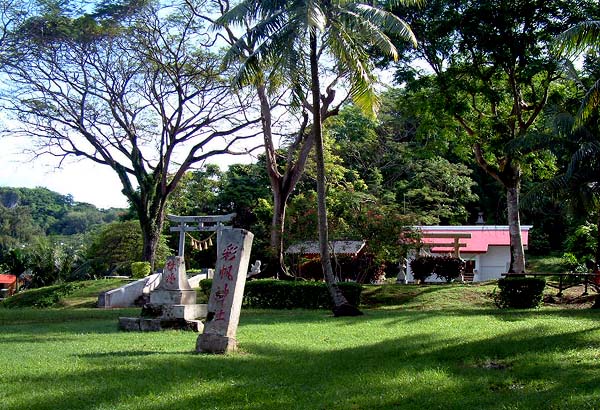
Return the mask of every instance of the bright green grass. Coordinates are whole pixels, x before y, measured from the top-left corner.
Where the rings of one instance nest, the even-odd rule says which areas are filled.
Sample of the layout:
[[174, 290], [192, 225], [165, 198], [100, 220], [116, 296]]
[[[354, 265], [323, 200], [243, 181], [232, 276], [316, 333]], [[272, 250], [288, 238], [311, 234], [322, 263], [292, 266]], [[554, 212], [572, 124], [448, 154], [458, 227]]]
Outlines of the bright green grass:
[[118, 315], [131, 315], [138, 310], [108, 311], [85, 309], [56, 310], [0, 309], [0, 409], [143, 409], [147, 410], [206, 409], [462, 409], [592, 409], [600, 407], [600, 312], [589, 310], [567, 310], [547, 308], [529, 311], [501, 311], [494, 309], [447, 308], [426, 311], [415, 308], [365, 310], [365, 316], [352, 318], [334, 318], [324, 311], [243, 311], [238, 332], [241, 353], [223, 356], [193, 354], [197, 335], [189, 332], [134, 333], [118, 332], [116, 324]]

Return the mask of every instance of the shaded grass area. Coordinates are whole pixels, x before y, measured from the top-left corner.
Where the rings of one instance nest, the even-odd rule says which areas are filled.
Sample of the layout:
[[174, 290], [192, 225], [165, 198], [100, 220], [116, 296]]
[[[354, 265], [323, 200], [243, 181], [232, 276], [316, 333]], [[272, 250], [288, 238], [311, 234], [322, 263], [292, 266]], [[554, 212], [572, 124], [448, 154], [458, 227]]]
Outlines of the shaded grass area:
[[567, 270], [563, 263], [562, 256], [561, 254], [553, 254], [551, 255], [540, 256], [536, 255], [527, 255], [527, 259], [526, 268], [528, 272], [549, 273], [565, 273]]
[[489, 283], [467, 284], [452, 284], [404, 285], [393, 284], [379, 285], [365, 285], [361, 297], [361, 304], [366, 307], [404, 308], [425, 310], [455, 308], [464, 308], [473, 309], [494, 307], [492, 295], [497, 286], [495, 281]]
[[114, 279], [98, 279], [98, 280], [79, 282], [83, 285], [77, 289], [66, 298], [62, 298], [58, 303], [58, 306], [63, 307], [96, 307], [98, 295], [102, 292], [117, 288], [132, 282], [132, 280]]
[[[154, 333], [128, 333], [116, 331], [116, 318], [129, 312], [87, 310], [0, 310], [2, 323], [0, 359], [4, 364], [0, 369], [3, 394], [2, 409], [286, 409], [584, 409], [597, 408], [600, 391], [600, 322], [596, 311], [546, 308], [540, 310], [508, 311], [480, 308], [443, 309], [424, 311], [415, 305], [411, 308], [366, 310], [363, 317], [333, 318], [325, 311], [243, 311], [237, 336], [242, 352], [225, 356], [193, 354], [197, 334], [177, 331]], [[441, 291], [433, 290], [420, 297], [437, 294], [446, 297]]]
[[71, 308], [96, 307], [98, 296], [101, 292], [119, 287], [130, 282], [126, 280], [104, 279], [75, 282], [69, 282], [56, 285], [22, 291], [0, 302], [0, 306], [9, 307], [64, 307]]

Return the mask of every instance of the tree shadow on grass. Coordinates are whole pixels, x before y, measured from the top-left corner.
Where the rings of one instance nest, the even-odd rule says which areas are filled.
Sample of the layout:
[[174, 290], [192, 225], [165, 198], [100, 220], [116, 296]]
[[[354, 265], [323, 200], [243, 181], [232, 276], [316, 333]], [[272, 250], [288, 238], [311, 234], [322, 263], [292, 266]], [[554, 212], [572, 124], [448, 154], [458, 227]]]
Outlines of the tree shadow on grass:
[[[271, 342], [258, 343], [241, 340], [242, 353], [224, 356], [195, 354], [173, 350], [157, 353], [136, 347], [110, 352], [77, 353], [72, 359], [87, 362], [86, 370], [56, 376], [44, 375], [30, 377], [26, 389], [35, 389], [35, 394], [23, 394], [18, 406], [13, 402], [7, 402], [7, 409], [145, 409], [149, 410], [206, 409], [419, 409], [426, 408], [461, 409], [486, 409], [595, 408], [596, 402], [590, 401], [600, 393], [600, 371], [592, 359], [599, 357], [595, 344], [600, 336], [598, 326], [563, 332], [541, 325], [523, 329], [510, 329], [494, 337], [472, 340], [428, 332], [423, 332], [376, 341], [356, 340], [356, 346], [344, 347], [324, 344], [322, 350], [278, 339], [285, 335], [274, 334]], [[561, 355], [574, 349], [589, 353]], [[341, 326], [346, 321], [334, 321]]]
[[384, 285], [380, 286], [367, 287], [361, 296], [361, 303], [371, 308], [374, 308], [393, 305], [398, 306], [407, 305], [428, 294], [447, 291], [450, 289], [441, 285]]
[[41, 344], [50, 342], [54, 342], [67, 343], [76, 339], [72, 337], [62, 336], [45, 336], [42, 338], [35, 338], [31, 335], [15, 336], [0, 336], [0, 344], [2, 347], [2, 349], [10, 349], [11, 344], [17, 345], [36, 344]]
[[442, 318], [446, 317], [450, 318], [461, 317], [480, 317], [485, 316], [505, 322], [520, 322], [538, 319], [559, 318], [571, 318], [579, 320], [593, 321], [595, 324], [600, 318], [600, 311], [588, 309], [586, 310], [562, 309], [553, 308], [549, 309], [500, 309], [496, 308], [490, 309], [460, 309], [416, 310], [407, 310], [397, 309], [381, 310], [383, 309], [364, 310], [365, 316], [360, 319], [341, 319], [349, 325], [360, 323], [359, 320], [371, 320], [388, 319], [390, 324], [411, 324], [423, 321], [428, 321], [433, 317]]

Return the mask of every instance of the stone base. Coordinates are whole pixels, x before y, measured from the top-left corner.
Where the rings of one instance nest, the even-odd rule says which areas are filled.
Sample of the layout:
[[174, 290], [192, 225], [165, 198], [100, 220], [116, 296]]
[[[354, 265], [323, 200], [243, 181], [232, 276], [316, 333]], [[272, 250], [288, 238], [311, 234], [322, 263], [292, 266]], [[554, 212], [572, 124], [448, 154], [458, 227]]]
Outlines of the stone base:
[[193, 320], [200, 318], [205, 318], [207, 315], [207, 304], [193, 304], [191, 305], [167, 305], [163, 306], [162, 312], [161, 319], [172, 320], [176, 319]]
[[156, 290], [150, 293], [150, 304], [171, 305], [188, 305], [196, 303], [196, 291], [192, 290], [167, 290], [162, 289]]
[[203, 322], [199, 320], [187, 320], [183, 319], [167, 320], [159, 318], [151, 318], [153, 319], [142, 318], [120, 317], [119, 320], [119, 329], [127, 331], [159, 331], [171, 329], [182, 330], [188, 330], [196, 332], [202, 332], [204, 328]]
[[174, 320], [178, 319], [193, 320], [200, 318], [205, 318], [207, 315], [207, 304], [177, 305], [165, 305], [149, 303], [143, 306], [141, 316], [144, 318], [159, 318], [165, 320]]
[[119, 320], [119, 328], [120, 330], [131, 331], [139, 331], [140, 329], [140, 318], [134, 317], [120, 317]]
[[208, 353], [221, 354], [226, 353], [233, 352], [237, 350], [237, 340], [233, 338], [223, 336], [214, 334], [202, 334], [198, 336], [196, 347], [196, 352], [201, 353]]

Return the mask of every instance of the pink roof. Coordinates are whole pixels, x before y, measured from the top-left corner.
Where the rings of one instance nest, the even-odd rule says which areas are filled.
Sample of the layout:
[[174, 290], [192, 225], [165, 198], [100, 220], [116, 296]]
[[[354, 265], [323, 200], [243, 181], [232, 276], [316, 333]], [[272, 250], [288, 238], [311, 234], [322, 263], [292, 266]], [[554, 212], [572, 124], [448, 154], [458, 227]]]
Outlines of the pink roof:
[[[460, 253], [486, 253], [489, 246], [510, 246], [509, 231], [508, 226], [475, 225], [473, 226], [426, 226], [416, 227], [420, 232], [429, 234], [444, 233], [466, 233], [471, 234], [471, 238], [460, 238], [459, 243], [468, 245], [460, 248]], [[443, 243], [447, 244], [454, 241], [450, 238], [422, 238], [421, 241], [426, 244]], [[531, 226], [521, 226], [521, 233], [524, 248], [528, 246], [528, 232]], [[435, 253], [444, 253], [453, 252], [453, 247], [433, 247], [431, 251]]]
[[5, 274], [0, 274], [0, 283], [7, 284], [12, 284], [16, 282], [16, 277], [15, 275]]

